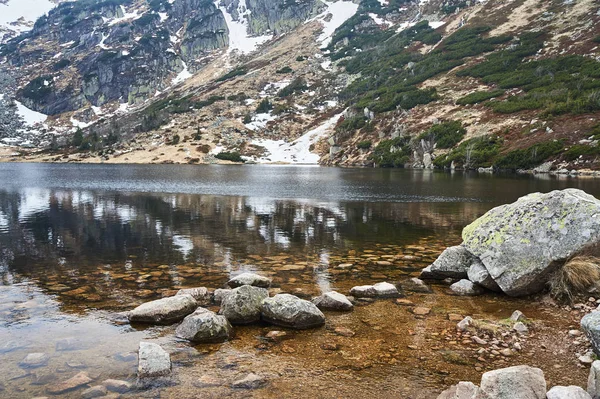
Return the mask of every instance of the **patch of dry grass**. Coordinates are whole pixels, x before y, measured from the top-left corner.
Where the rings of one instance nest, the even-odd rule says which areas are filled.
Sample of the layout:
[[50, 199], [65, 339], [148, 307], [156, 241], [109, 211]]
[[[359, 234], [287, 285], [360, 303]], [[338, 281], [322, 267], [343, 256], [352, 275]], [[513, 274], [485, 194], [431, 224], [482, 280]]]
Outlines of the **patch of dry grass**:
[[[555, 272], [549, 280], [550, 294], [555, 298], [572, 300], [573, 296], [585, 292], [600, 283], [600, 258], [590, 255], [584, 254], [575, 256], [565, 262], [565, 264]], [[596, 253], [597, 247], [588, 249], [587, 253]]]

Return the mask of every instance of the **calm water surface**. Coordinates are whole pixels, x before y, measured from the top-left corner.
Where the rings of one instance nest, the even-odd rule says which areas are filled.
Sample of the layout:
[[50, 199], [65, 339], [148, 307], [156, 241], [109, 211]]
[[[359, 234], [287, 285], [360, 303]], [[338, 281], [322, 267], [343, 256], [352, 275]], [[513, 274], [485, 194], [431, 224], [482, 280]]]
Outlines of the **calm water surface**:
[[[199, 392], [208, 397], [364, 397], [366, 392], [385, 397], [433, 398], [447, 384], [460, 379], [479, 379], [471, 364], [456, 365], [445, 361], [435, 328], [452, 327], [445, 316], [449, 312], [505, 317], [517, 306], [522, 310], [530, 306], [525, 301], [489, 296], [475, 300], [448, 296], [445, 287], [434, 287], [435, 295], [415, 294], [410, 299], [433, 308], [432, 317], [417, 319], [404, 309], [385, 301], [358, 309], [350, 315], [328, 315], [328, 327], [316, 331], [293, 333], [285, 345], [265, 346], [259, 338], [270, 329], [263, 325], [236, 328], [237, 339], [227, 344], [195, 347], [173, 340], [172, 327], [134, 327], [116, 322], [115, 314], [149, 300], [172, 294], [182, 287], [205, 286], [218, 289], [234, 274], [251, 269], [272, 276], [276, 289], [308, 297], [333, 289], [344, 292], [355, 285], [387, 280], [403, 282], [432, 261], [447, 246], [459, 243], [462, 228], [487, 210], [531, 192], [577, 187], [600, 198], [600, 180], [587, 179], [473, 175], [398, 170], [247, 166], [127, 166], [0, 164], [0, 398], [44, 396], [49, 385], [84, 370], [99, 384], [106, 378], [135, 380], [137, 346], [140, 340], [158, 341], [173, 354], [174, 362], [174, 386], [142, 392], [137, 391], [124, 396], [195, 397]], [[227, 388], [232, 379], [251, 371], [269, 376], [269, 387], [245, 394]], [[19, 363], [28, 353], [44, 352], [50, 357], [46, 365], [31, 369]], [[216, 375], [223, 379], [221, 387], [199, 388], [196, 380], [203, 374]], [[354, 338], [338, 337], [330, 331], [341, 324], [358, 332]], [[561, 315], [532, 307], [550, 326]], [[340, 352], [322, 351], [321, 344], [334, 341], [342, 346]], [[409, 343], [425, 347], [419, 356], [405, 350]], [[556, 379], [577, 378], [579, 374], [556, 372]], [[81, 389], [62, 396], [81, 398]], [[341, 263], [355, 264], [351, 269], [336, 268]], [[531, 359], [546, 359], [533, 351]], [[549, 357], [548, 364], [564, 360]]]

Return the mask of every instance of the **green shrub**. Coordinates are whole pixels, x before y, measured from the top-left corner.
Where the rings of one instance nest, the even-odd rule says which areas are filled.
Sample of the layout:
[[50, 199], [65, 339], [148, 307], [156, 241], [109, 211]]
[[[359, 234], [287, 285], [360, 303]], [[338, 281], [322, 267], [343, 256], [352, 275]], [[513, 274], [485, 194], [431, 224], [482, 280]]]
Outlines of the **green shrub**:
[[285, 74], [293, 72], [292, 68], [288, 67], [290, 66], [286, 66], [280, 69], [276, 70], [276, 73], [281, 74]]
[[302, 56], [297, 56], [296, 59], [297, 62], [302, 62], [308, 59], [308, 57], [304, 56], [300, 55]]
[[270, 102], [268, 98], [264, 98], [259, 104], [256, 109], [256, 113], [260, 114], [263, 113], [267, 113], [273, 109], [273, 106], [271, 102]]
[[280, 90], [277, 95], [281, 98], [284, 98], [296, 93], [299, 93], [307, 89], [307, 85], [305, 80], [301, 77], [297, 77], [291, 81], [288, 85]]
[[361, 114], [346, 118], [344, 118], [336, 127], [336, 131], [341, 132], [358, 130], [364, 127], [367, 123], [366, 118]]
[[572, 161], [577, 159], [581, 156], [596, 156], [600, 155], [600, 146], [597, 145], [593, 146], [582, 144], [576, 144], [567, 149], [564, 153], [563, 158], [568, 161]]
[[370, 140], [366, 140], [362, 141], [361, 140], [358, 144], [357, 142], [357, 148], [360, 149], [370, 149], [372, 145], [372, 141]]
[[434, 166], [441, 168], [449, 168], [453, 161], [457, 167], [473, 169], [481, 167], [488, 167], [492, 166], [494, 160], [501, 148], [502, 142], [500, 138], [492, 136], [485, 136], [467, 140], [455, 148], [445, 155], [442, 155], [434, 159]]
[[168, 143], [170, 145], [175, 145], [179, 144], [180, 140], [180, 136], [176, 134], [177, 135], [174, 135]]
[[438, 148], [444, 149], [453, 147], [455, 145], [460, 142], [466, 133], [466, 130], [459, 121], [450, 121], [434, 125], [422, 134], [418, 136], [419, 140], [423, 139], [432, 141], [436, 143]]
[[509, 169], [513, 170], [520, 169], [529, 169], [539, 165], [553, 156], [557, 155], [562, 151], [564, 146], [562, 141], [555, 140], [536, 144], [526, 149], [520, 149], [512, 151], [497, 160], [495, 166], [501, 169]]
[[61, 59], [60, 61], [56, 62], [53, 66], [53, 70], [57, 71], [63, 69], [71, 64], [70, 60], [66, 59]]
[[249, 113], [245, 115], [242, 121], [243, 124], [248, 124], [252, 122], [252, 115]]
[[242, 158], [240, 154], [237, 152], [222, 152], [220, 153], [215, 155], [215, 158], [222, 160], [227, 160], [227, 161], [244, 163], [245, 162]]
[[235, 77], [244, 75], [247, 73], [247, 69], [244, 67], [238, 67], [231, 71], [220, 77], [215, 81], [220, 82], [222, 82]]
[[71, 139], [70, 144], [74, 147], [78, 147], [82, 144], [84, 136], [82, 130], [79, 128], [78, 128]]
[[504, 94], [504, 90], [498, 89], [497, 90], [487, 91], [478, 91], [467, 95], [457, 100], [456, 103], [460, 105], [464, 105], [475, 104], [494, 98], [502, 96]]
[[592, 41], [596, 43], [600, 43], [600, 35], [592, 39]]
[[378, 167], [402, 167], [409, 162], [412, 154], [412, 150], [410, 146], [410, 137], [399, 137], [389, 140], [383, 140], [376, 146], [371, 155], [371, 158]]

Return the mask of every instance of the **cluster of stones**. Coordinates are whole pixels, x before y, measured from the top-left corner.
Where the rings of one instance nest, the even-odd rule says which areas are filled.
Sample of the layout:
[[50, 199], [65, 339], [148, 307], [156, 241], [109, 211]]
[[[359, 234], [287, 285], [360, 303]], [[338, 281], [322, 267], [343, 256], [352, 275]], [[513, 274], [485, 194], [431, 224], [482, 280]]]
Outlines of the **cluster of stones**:
[[591, 367], [588, 380], [587, 391], [578, 386], [555, 386], [548, 390], [543, 371], [539, 369], [524, 365], [516, 366], [490, 371], [483, 374], [479, 386], [469, 382], [460, 382], [440, 394], [437, 399], [474, 399], [479, 398], [494, 399], [600, 399], [600, 361], [595, 361]]
[[[335, 291], [327, 292], [309, 301], [290, 294], [280, 293], [270, 297], [268, 289], [272, 283], [269, 278], [251, 273], [243, 273], [229, 280], [227, 289], [217, 289], [212, 292], [203, 287], [179, 290], [176, 295], [145, 303], [128, 312], [126, 316], [131, 323], [172, 324], [180, 322], [175, 331], [176, 337], [196, 343], [217, 343], [226, 341], [233, 336], [233, 325], [245, 325], [262, 321], [278, 326], [295, 329], [306, 329], [319, 327], [325, 324], [325, 317], [321, 310], [351, 311], [354, 305], [348, 297]], [[139, 350], [138, 378], [140, 382], [168, 377], [171, 372], [170, 355], [155, 343], [141, 342]], [[350, 294], [358, 300], [397, 297], [401, 294], [394, 284], [383, 282], [374, 285], [358, 286], [351, 289]], [[220, 305], [218, 313], [206, 308], [212, 305]]]
[[465, 228], [462, 233], [463, 243], [458, 246], [447, 248], [434, 263], [424, 269], [421, 274], [423, 279], [458, 280], [449, 288], [458, 295], [479, 295], [487, 290], [506, 293], [511, 296], [520, 296], [534, 294], [543, 289], [559, 263], [577, 253], [587, 246], [600, 241], [600, 218], [595, 217], [600, 213], [600, 200], [578, 189], [566, 189], [545, 194], [535, 193], [521, 198], [514, 203], [494, 208]]

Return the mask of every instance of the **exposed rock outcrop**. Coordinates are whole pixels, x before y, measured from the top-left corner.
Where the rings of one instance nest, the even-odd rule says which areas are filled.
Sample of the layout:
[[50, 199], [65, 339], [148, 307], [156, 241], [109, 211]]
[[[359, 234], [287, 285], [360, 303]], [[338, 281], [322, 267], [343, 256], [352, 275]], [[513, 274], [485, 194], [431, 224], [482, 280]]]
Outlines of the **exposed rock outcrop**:
[[197, 309], [197, 301], [190, 295], [186, 294], [184, 295], [178, 295], [144, 303], [128, 313], [128, 318], [130, 322], [148, 323], [155, 324], [171, 324], [179, 321]]
[[158, 377], [168, 377], [171, 373], [171, 364], [170, 355], [158, 344], [146, 342], [140, 342], [139, 346], [138, 363], [138, 377], [140, 380], [157, 378]]
[[199, 308], [192, 314], [186, 317], [183, 321], [177, 328], [175, 333], [177, 337], [197, 343], [207, 343], [222, 342], [227, 340], [232, 336], [233, 332], [231, 325], [224, 316], [218, 315], [211, 311], [203, 308]]
[[329, 310], [348, 311], [352, 310], [354, 306], [346, 296], [340, 293], [334, 291], [330, 291], [325, 293], [320, 296], [313, 299], [312, 302], [319, 308], [325, 310]]
[[262, 303], [269, 295], [267, 289], [246, 285], [233, 289], [231, 293], [224, 298], [221, 304], [221, 308], [218, 314], [225, 316], [231, 324], [247, 324], [259, 321], [261, 314], [260, 310]]
[[264, 320], [273, 324], [296, 329], [307, 329], [322, 326], [325, 322], [325, 317], [321, 311], [311, 302], [289, 294], [279, 294], [264, 300], [261, 309], [262, 317]]

